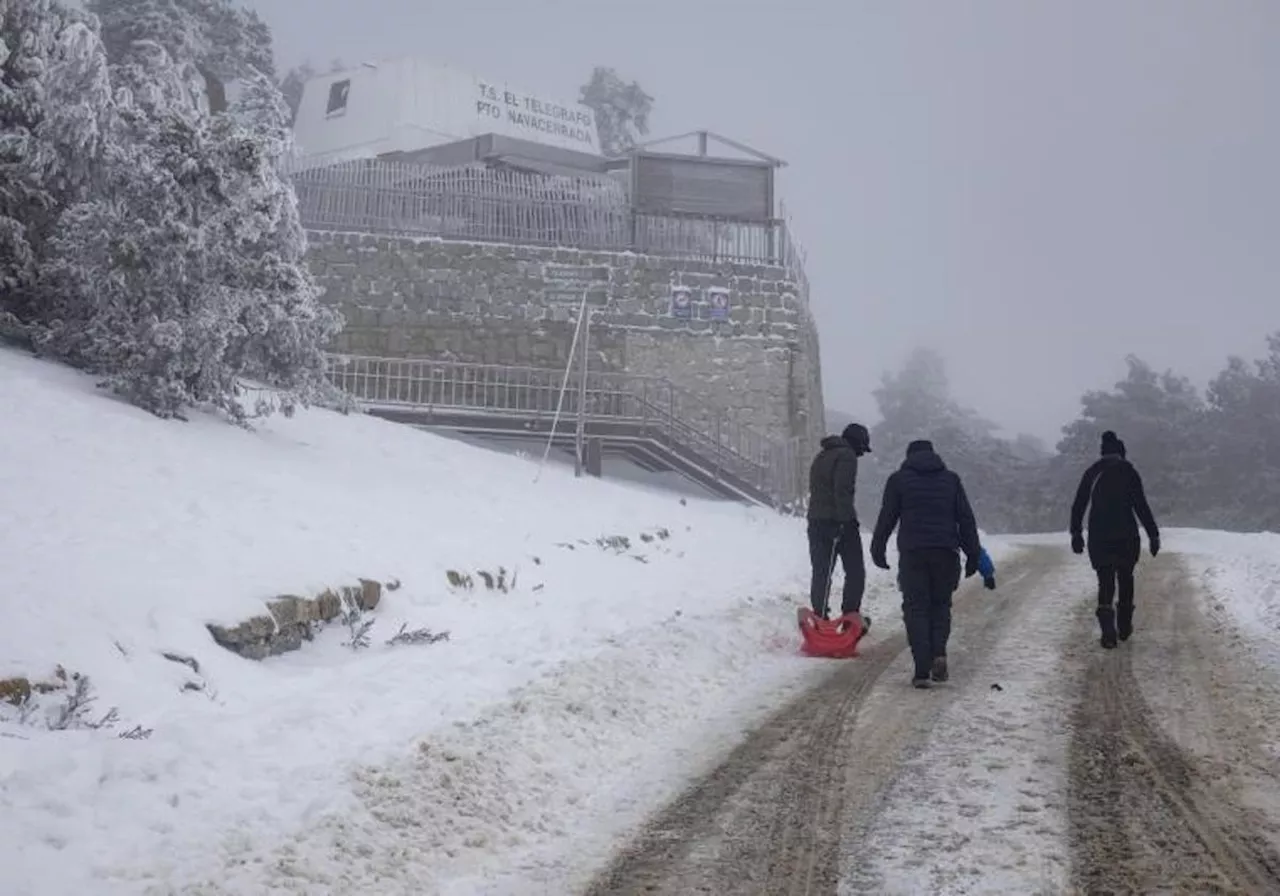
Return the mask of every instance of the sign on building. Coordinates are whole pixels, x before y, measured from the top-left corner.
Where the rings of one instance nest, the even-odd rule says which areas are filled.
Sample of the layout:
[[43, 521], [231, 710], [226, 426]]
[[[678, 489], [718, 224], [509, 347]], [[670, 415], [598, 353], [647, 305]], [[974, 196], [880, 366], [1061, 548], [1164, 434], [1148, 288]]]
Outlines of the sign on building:
[[417, 57], [406, 57], [365, 64], [346, 71], [319, 75], [306, 83], [293, 132], [301, 155], [333, 159], [366, 158], [390, 152], [409, 152], [490, 133], [599, 155], [598, 131], [592, 111], [574, 100], [491, 79]]
[[670, 308], [672, 317], [679, 319], [690, 319], [692, 315], [692, 301], [691, 290], [685, 286], [672, 286]]
[[728, 290], [723, 288], [714, 287], [708, 289], [709, 307], [709, 315], [712, 320], [725, 320], [729, 319], [730, 303], [730, 294]]

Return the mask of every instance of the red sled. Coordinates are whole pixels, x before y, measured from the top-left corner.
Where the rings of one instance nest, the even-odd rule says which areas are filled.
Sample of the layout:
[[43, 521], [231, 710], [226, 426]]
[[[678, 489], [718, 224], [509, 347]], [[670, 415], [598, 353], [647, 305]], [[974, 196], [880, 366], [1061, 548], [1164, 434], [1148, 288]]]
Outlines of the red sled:
[[823, 619], [810, 608], [802, 606], [797, 609], [797, 619], [802, 637], [802, 653], [809, 656], [827, 658], [848, 658], [857, 657], [857, 645], [870, 627], [870, 620], [857, 613], [846, 614], [831, 620]]

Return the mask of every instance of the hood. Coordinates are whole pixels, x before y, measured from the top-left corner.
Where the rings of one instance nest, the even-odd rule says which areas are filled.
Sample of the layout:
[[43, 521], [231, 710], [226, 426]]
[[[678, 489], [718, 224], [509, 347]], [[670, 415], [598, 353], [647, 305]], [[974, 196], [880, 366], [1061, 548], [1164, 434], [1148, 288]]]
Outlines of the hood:
[[1100, 447], [1100, 454], [1104, 457], [1113, 457], [1126, 458], [1126, 447], [1123, 441], [1118, 437], [1114, 431], [1109, 430], [1102, 433]]
[[852, 423], [845, 427], [841, 434], [841, 438], [858, 454], [871, 453], [870, 434], [866, 427], [857, 423]]
[[842, 437], [835, 435], [828, 435], [821, 440], [820, 447], [824, 450], [842, 449], [852, 450], [846, 441]]
[[945, 464], [940, 456], [934, 450], [917, 450], [908, 454], [902, 465], [902, 469], [926, 474], [939, 472], [946, 469]]

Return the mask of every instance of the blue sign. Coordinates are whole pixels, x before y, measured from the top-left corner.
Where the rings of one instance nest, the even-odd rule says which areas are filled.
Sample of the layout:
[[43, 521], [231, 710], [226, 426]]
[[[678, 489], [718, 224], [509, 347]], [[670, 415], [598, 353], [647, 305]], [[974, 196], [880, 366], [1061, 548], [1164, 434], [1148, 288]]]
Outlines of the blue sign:
[[688, 287], [678, 286], [672, 288], [671, 301], [671, 316], [679, 319], [690, 319], [692, 315], [692, 308], [691, 293]]
[[728, 290], [722, 289], [709, 290], [710, 306], [710, 318], [714, 320], [727, 320], [729, 316], [730, 304], [730, 295]]

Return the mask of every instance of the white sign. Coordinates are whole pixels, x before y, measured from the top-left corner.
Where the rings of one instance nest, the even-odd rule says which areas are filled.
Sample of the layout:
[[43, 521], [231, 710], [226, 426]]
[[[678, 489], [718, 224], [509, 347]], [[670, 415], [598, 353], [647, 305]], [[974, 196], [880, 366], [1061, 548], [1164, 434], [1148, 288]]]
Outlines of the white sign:
[[411, 152], [490, 133], [588, 153], [599, 154], [598, 133], [593, 112], [579, 103], [512, 86], [417, 57], [404, 57], [365, 65], [347, 71], [317, 76], [307, 83], [293, 130], [300, 151], [308, 157], [365, 158], [393, 152]]
[[[485, 126], [513, 137], [521, 136], [537, 142], [545, 142], [548, 136], [560, 138], [587, 152], [596, 152], [596, 126], [592, 111], [578, 104], [572, 107], [547, 100], [534, 94], [517, 92], [486, 82], [477, 80], [475, 111], [483, 132]], [[498, 131], [496, 124], [505, 125], [504, 130]]]

